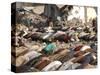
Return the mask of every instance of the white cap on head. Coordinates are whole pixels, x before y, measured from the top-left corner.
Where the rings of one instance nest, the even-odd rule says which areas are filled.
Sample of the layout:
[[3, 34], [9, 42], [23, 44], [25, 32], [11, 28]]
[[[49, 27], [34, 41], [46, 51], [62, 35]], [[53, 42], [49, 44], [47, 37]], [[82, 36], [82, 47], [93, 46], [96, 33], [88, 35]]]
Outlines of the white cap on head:
[[91, 49], [91, 47], [87, 45], [83, 46], [80, 50], [81, 51], [85, 51], [87, 49]]

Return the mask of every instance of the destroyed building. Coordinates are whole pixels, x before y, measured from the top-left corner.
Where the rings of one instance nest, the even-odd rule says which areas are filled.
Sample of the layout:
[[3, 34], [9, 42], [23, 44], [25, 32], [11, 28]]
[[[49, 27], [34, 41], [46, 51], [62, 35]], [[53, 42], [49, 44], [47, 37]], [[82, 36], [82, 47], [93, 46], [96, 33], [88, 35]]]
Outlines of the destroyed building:
[[18, 2], [16, 3], [12, 3], [12, 8], [11, 15], [12, 19], [11, 30], [11, 67], [12, 71], [19, 73], [22, 72], [37, 72], [54, 71], [82, 69], [92, 68], [96, 68], [97, 66], [97, 52], [98, 42], [97, 31], [98, 33], [97, 26], [97, 9], [96, 7], [84, 6], [64, 5], [48, 4], [30, 3]]

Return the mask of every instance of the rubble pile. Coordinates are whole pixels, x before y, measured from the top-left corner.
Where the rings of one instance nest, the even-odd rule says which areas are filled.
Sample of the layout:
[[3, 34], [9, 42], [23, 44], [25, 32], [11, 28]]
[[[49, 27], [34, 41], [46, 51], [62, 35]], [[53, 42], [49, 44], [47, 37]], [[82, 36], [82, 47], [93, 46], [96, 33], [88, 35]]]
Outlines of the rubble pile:
[[76, 69], [95, 68], [97, 65], [97, 31], [96, 19], [93, 19], [93, 20], [86, 23], [83, 23], [81, 19], [75, 18], [69, 21], [65, 20], [58, 20], [54, 22], [50, 21], [50, 23], [48, 17], [42, 14], [43, 15], [39, 15], [37, 14], [32, 12], [26, 11], [27, 13], [22, 14], [22, 11], [18, 10], [17, 11], [17, 18], [16, 27], [14, 28], [12, 24], [12, 56], [11, 54], [12, 60], [12, 66], [16, 67], [16, 71], [19, 72], [29, 72], [48, 71], [65, 70]]

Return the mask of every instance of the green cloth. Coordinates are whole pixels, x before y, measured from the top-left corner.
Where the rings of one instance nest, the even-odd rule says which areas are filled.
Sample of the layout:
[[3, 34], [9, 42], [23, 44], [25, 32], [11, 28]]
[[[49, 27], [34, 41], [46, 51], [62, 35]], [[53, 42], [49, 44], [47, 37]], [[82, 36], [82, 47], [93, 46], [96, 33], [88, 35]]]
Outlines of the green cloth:
[[52, 43], [50, 44], [48, 44], [44, 49], [46, 53], [51, 53], [56, 49], [56, 45]]

